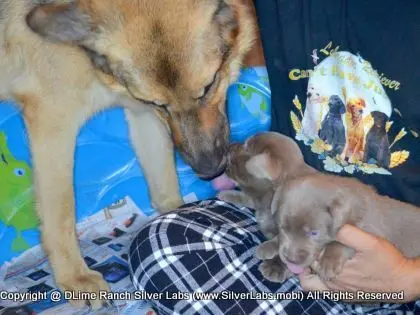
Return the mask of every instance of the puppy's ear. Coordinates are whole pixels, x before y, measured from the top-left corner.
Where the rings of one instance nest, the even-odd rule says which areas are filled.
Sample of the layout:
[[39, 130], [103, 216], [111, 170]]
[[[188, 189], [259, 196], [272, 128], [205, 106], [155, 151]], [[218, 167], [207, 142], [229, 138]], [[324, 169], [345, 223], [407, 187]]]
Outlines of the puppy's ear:
[[281, 173], [281, 162], [273, 160], [269, 154], [265, 152], [257, 155], [253, 157], [247, 161], [245, 166], [248, 172], [252, 175], [257, 178], [263, 179], [267, 179], [271, 181], [275, 181], [280, 177]]
[[60, 4], [51, 4], [41, 5], [33, 9], [28, 15], [26, 19], [28, 25], [33, 31], [49, 40], [56, 42], [79, 42], [87, 38], [91, 32], [91, 21], [89, 14], [80, 8], [79, 2], [72, 2], [74, 3]]
[[329, 229], [332, 236], [335, 237], [338, 231], [348, 220], [350, 213], [350, 209], [346, 201], [346, 196], [338, 192], [326, 205], [326, 209], [327, 213], [331, 216], [332, 220]]

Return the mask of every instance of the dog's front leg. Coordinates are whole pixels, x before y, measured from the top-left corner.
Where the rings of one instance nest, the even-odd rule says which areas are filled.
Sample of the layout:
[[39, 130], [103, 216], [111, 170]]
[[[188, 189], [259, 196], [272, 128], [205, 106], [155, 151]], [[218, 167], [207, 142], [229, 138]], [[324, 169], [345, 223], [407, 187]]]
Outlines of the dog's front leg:
[[136, 109], [126, 109], [126, 117], [129, 125], [131, 141], [143, 170], [148, 184], [149, 191], [153, 206], [161, 213], [174, 210], [184, 203], [180, 195], [178, 179], [175, 166], [173, 143], [169, 132], [164, 124], [151, 109], [143, 106]]
[[319, 260], [314, 262], [311, 267], [319, 276], [322, 280], [326, 281], [335, 279], [341, 272], [344, 265], [346, 261], [350, 259], [354, 254], [354, 250], [336, 241], [330, 242], [332, 243], [327, 244]]
[[264, 277], [265, 278], [272, 282], [281, 283], [285, 281], [287, 279], [293, 276], [293, 275], [289, 270], [286, 265], [282, 262], [279, 256], [277, 256], [272, 259], [264, 260], [259, 266], [259, 270]]
[[273, 259], [277, 256], [279, 255], [279, 236], [277, 236], [272, 239], [264, 242], [259, 245], [256, 249], [256, 257], [262, 260], [268, 260]]
[[[55, 104], [46, 109], [42, 106], [24, 108], [24, 116], [30, 139], [31, 145], [37, 211], [41, 221], [41, 235], [43, 247], [47, 255], [58, 286], [62, 291], [70, 291], [75, 294], [82, 292], [93, 292], [98, 295], [100, 291], [110, 290], [101, 274], [88, 268], [80, 252], [75, 226], [75, 207], [73, 187], [73, 171], [76, 134], [83, 120], [81, 113], [72, 112], [71, 106], [76, 105], [69, 102], [67, 107], [62, 104]], [[100, 308], [103, 302], [93, 296], [86, 299], [75, 299], [70, 301], [73, 306], [82, 307], [89, 303], [94, 309]], [[62, 106], [66, 111], [65, 113], [57, 113], [58, 106]]]
[[217, 198], [223, 201], [225, 201], [234, 204], [238, 206], [245, 207], [253, 209], [255, 208], [255, 204], [251, 198], [242, 192], [234, 190], [225, 190], [227, 191], [222, 191], [217, 194]]

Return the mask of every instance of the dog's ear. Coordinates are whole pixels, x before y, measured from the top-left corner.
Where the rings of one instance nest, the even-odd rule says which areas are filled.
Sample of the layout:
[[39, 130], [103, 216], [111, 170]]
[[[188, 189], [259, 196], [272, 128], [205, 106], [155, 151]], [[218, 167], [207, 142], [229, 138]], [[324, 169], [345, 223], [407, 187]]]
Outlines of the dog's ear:
[[219, 6], [215, 13], [215, 19], [220, 25], [221, 34], [220, 35], [225, 45], [226, 58], [226, 64], [229, 64], [229, 73], [231, 82], [235, 81], [239, 75], [243, 60], [243, 58], [250, 50], [255, 39], [256, 39], [257, 31], [255, 20], [249, 7], [248, 1], [238, 0], [218, 0]]
[[341, 104], [340, 105], [340, 114], [345, 114], [346, 112], [346, 107], [344, 103], [342, 102], [341, 102], [341, 98], [340, 100]]
[[281, 164], [279, 161], [275, 161], [266, 151], [262, 153], [254, 156], [246, 162], [245, 166], [248, 172], [253, 176], [257, 178], [263, 179], [267, 179], [271, 181], [275, 181], [280, 177], [281, 173]]
[[327, 204], [326, 202], [325, 208], [326, 212], [330, 215], [332, 219], [329, 228], [329, 232], [334, 238], [338, 231], [346, 222], [349, 217], [350, 213], [350, 209], [346, 201], [346, 196], [342, 193], [338, 191], [331, 199], [327, 199]]
[[61, 4], [48, 4], [35, 7], [27, 16], [26, 20], [28, 25], [33, 31], [49, 40], [56, 42], [79, 42], [87, 38], [91, 33], [91, 20], [89, 15], [86, 11], [81, 9], [79, 2], [71, 2], [73, 3]]

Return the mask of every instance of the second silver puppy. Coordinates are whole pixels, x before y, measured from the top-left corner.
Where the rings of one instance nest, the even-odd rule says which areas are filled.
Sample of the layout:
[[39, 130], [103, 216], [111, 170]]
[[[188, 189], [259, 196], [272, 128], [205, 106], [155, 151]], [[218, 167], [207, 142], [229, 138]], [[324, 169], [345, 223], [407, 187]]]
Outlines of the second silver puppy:
[[[218, 194], [219, 199], [256, 210], [256, 219], [263, 234], [269, 239], [277, 236], [278, 228], [271, 211], [271, 206], [275, 190], [288, 181], [295, 178], [317, 172], [304, 163], [303, 156], [297, 144], [290, 138], [275, 132], [264, 132], [250, 138], [243, 144], [232, 144], [229, 151], [226, 174], [237, 183], [241, 191], [232, 190], [224, 191]], [[290, 273], [277, 255], [273, 255], [270, 259], [265, 260], [260, 266], [260, 270], [264, 277], [272, 281], [279, 282], [283, 281]]]
[[408, 258], [420, 257], [420, 208], [377, 194], [373, 188], [355, 179], [317, 173], [292, 180], [276, 191], [272, 206], [279, 231], [279, 236], [260, 245], [259, 252], [266, 259], [279, 255], [282, 261], [293, 267], [297, 273], [310, 266], [324, 281], [334, 279], [341, 271], [345, 262], [354, 255], [354, 250], [336, 242], [336, 235], [339, 229], [345, 224], [352, 224], [365, 231], [383, 238], [391, 242]]

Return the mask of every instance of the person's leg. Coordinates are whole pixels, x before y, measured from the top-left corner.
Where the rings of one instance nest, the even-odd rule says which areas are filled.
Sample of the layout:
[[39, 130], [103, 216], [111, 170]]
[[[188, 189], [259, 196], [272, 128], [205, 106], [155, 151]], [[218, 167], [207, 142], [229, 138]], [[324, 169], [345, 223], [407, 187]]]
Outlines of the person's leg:
[[[419, 310], [414, 303], [402, 305], [393, 304], [376, 307], [364, 307], [336, 302], [326, 299], [317, 300], [318, 296], [308, 296], [304, 295], [296, 277], [291, 278], [283, 283], [274, 283], [264, 279], [258, 268], [261, 262], [255, 255], [255, 249], [265, 239], [258, 228], [253, 211], [245, 208], [241, 208], [216, 200], [185, 205], [179, 210], [156, 218], [143, 228], [132, 242], [129, 253], [129, 262], [132, 280], [138, 292], [161, 293], [161, 297], [153, 302], [162, 314], [271, 314], [312, 314], [361, 314], [361, 311], [371, 314], [392, 314], [398, 311], [412, 311]], [[197, 295], [198, 292], [220, 294], [207, 300]], [[256, 295], [262, 292], [279, 294], [270, 298]], [[234, 296], [233, 293], [245, 293], [249, 296]], [[196, 300], [189, 300], [194, 292]], [[185, 292], [183, 298], [178, 296]]]
[[129, 262], [134, 285], [138, 291], [164, 293], [161, 299], [154, 302], [159, 310], [168, 313], [190, 314], [196, 312], [200, 314], [241, 314], [264, 313], [270, 310], [278, 312], [283, 309], [289, 309], [290, 301], [238, 299], [224, 299], [221, 294], [218, 299], [204, 300], [197, 296], [195, 301], [184, 299], [168, 299], [166, 292], [170, 295], [180, 292], [193, 293], [203, 292], [207, 293], [212, 292], [224, 293], [277, 292], [298, 290], [296, 278], [282, 285], [265, 280], [258, 269], [260, 262], [255, 256], [255, 247], [265, 240], [256, 223], [254, 213], [246, 208], [238, 208], [220, 201], [205, 201], [198, 203], [186, 205], [179, 210], [157, 218], [142, 229], [131, 245]]

